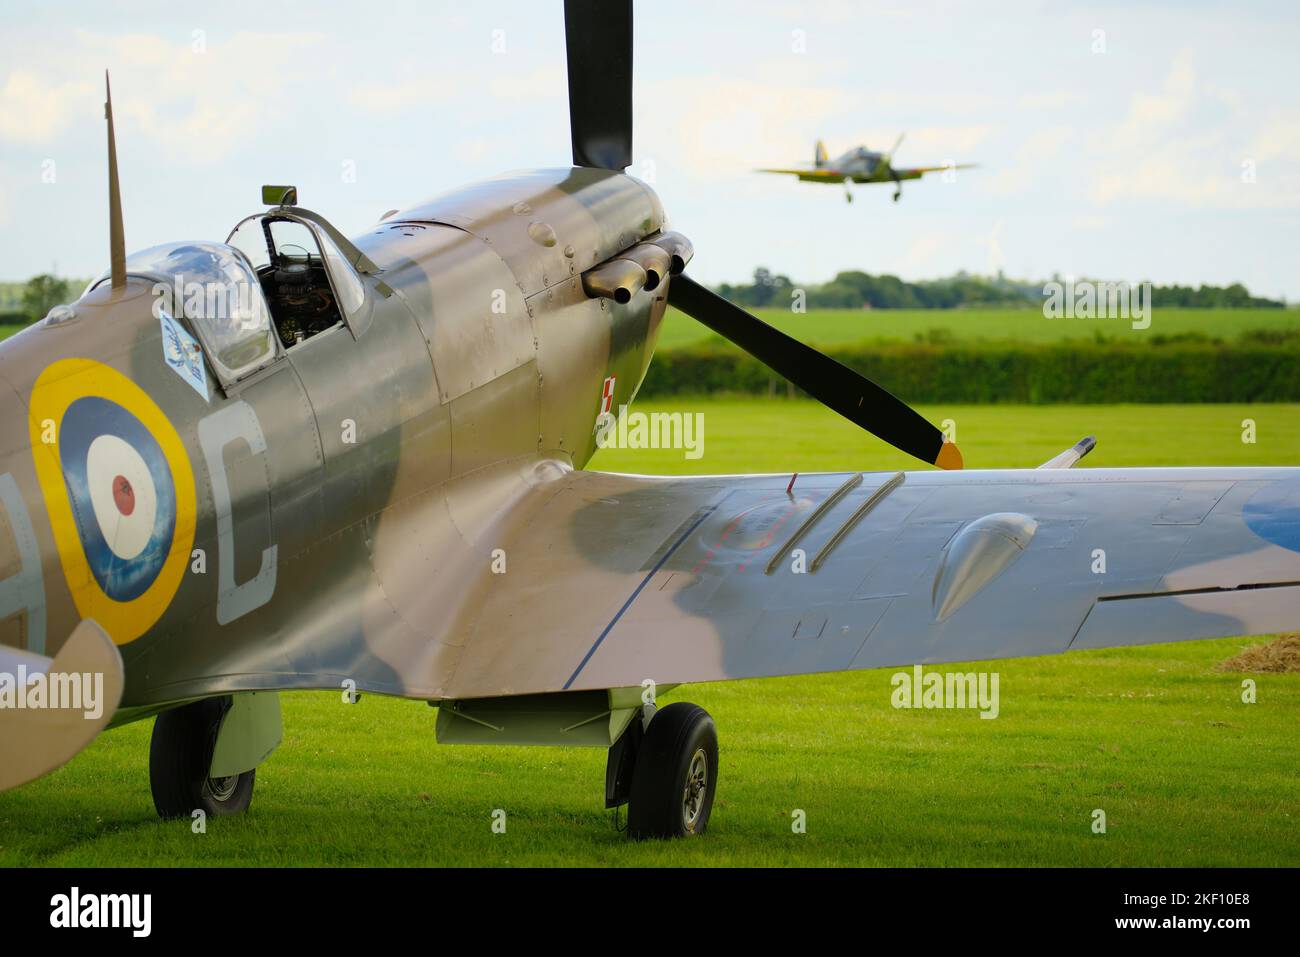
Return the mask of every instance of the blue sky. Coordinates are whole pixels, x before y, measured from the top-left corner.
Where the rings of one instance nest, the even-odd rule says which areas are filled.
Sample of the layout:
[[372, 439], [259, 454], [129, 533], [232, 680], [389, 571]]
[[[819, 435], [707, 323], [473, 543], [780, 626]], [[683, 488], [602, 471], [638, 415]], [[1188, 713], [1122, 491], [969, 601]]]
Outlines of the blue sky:
[[[744, 280], [758, 264], [812, 283], [849, 267], [924, 279], [965, 270], [1033, 278], [1062, 275], [1188, 283], [1244, 281], [1256, 293], [1300, 299], [1300, 57], [1300, 5], [1278, 3], [1046, 3], [662, 2], [637, 4], [634, 173], [653, 182], [672, 220], [697, 246], [692, 272], [705, 282]], [[463, 3], [39, 3], [6, 0], [0, 56], [0, 278], [19, 279], [53, 268], [66, 275], [95, 275], [107, 265], [102, 70], [112, 69], [128, 249], [189, 237], [222, 239], [239, 218], [258, 209], [260, 183], [295, 182], [303, 203], [356, 234], [388, 210], [512, 168], [566, 165], [569, 157], [561, 0]], [[978, 161], [954, 182], [907, 183], [896, 206], [887, 187], [859, 187], [850, 206], [841, 190], [753, 173], [753, 167], [808, 163], [819, 136], [833, 155], [860, 142], [883, 150], [906, 130], [899, 164]]]

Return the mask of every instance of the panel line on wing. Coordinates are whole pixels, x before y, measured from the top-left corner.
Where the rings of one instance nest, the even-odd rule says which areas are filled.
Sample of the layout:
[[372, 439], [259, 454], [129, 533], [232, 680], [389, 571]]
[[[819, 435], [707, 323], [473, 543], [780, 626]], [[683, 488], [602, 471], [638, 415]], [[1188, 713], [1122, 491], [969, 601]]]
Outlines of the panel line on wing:
[[563, 690], [568, 690], [610, 632], [627, 611], [649, 582], [668, 560], [716, 508], [716, 504], [700, 508], [698, 516], [646, 574], [614, 616], [602, 631], [563, 686]]
[[1142, 599], [1252, 591], [1280, 588], [1290, 588], [1300, 586], [1300, 582], [1292, 581], [1276, 582], [1244, 583], [1233, 587], [1215, 586], [1207, 586], [1165, 591], [1151, 591], [1118, 595], [1098, 596], [1097, 603], [1104, 603]]

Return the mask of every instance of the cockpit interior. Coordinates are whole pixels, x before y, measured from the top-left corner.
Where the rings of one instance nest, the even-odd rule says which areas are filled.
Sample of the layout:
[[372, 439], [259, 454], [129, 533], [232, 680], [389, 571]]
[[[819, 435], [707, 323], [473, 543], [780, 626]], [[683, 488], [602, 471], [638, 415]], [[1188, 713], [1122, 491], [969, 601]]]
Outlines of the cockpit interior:
[[274, 326], [284, 346], [288, 348], [343, 323], [343, 315], [316, 232], [300, 221], [272, 213], [245, 219], [232, 233], [228, 242], [248, 255], [267, 300]]

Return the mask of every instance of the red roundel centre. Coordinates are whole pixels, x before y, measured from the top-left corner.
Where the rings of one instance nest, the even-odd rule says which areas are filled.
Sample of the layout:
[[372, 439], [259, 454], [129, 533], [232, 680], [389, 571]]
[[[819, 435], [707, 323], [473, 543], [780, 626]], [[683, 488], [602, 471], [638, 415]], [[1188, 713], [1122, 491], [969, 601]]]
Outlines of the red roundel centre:
[[133, 513], [136, 503], [135, 494], [130, 482], [125, 476], [117, 475], [113, 481], [113, 493], [115, 505], [123, 516], [129, 516]]

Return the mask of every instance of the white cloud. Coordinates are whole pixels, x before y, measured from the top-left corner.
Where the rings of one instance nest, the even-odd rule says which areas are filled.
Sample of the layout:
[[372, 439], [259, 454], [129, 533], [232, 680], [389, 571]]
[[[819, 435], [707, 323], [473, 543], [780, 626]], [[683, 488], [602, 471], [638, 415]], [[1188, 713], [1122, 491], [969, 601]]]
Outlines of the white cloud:
[[[1134, 92], [1124, 121], [1086, 137], [1091, 169], [1097, 171], [1088, 194], [1098, 207], [1133, 200], [1154, 201], [1189, 208], [1298, 208], [1300, 202], [1295, 165], [1300, 159], [1300, 134], [1294, 113], [1266, 117], [1232, 109], [1242, 98], [1233, 90], [1199, 81], [1190, 54], [1184, 51], [1174, 58], [1160, 90]], [[1206, 123], [1206, 114], [1217, 106], [1225, 108], [1222, 122]], [[1243, 163], [1256, 163], [1256, 182], [1243, 180]]]
[[8, 74], [0, 90], [0, 138], [26, 144], [49, 144], [76, 118], [93, 115], [94, 92], [95, 86], [86, 81], [65, 79], [52, 81], [44, 80], [30, 68], [18, 67]]
[[396, 72], [396, 78], [391, 80], [369, 80], [353, 85], [346, 94], [348, 103], [358, 109], [383, 114], [395, 114], [418, 107], [446, 101], [466, 91], [458, 75], [450, 71], [433, 69], [427, 61], [412, 60], [404, 63]]
[[1077, 137], [1077, 131], [1072, 126], [1050, 126], [1035, 130], [1018, 146], [1011, 164], [989, 171], [988, 188], [996, 195], [1006, 196], [1026, 192], [1051, 174], [1067, 148]]
[[567, 77], [564, 63], [555, 63], [539, 67], [523, 74], [505, 73], [492, 77], [487, 86], [487, 93], [498, 101], [518, 101], [540, 99], [567, 100]]
[[193, 48], [191, 39], [171, 40], [151, 33], [106, 35], [77, 30], [67, 46], [58, 48], [39, 42], [23, 46], [0, 94], [0, 138], [27, 143], [53, 142], [74, 121], [98, 116], [103, 94], [98, 80], [86, 80], [87, 64], [106, 64], [113, 77], [115, 117], [119, 130], [129, 122], [166, 156], [198, 164], [214, 163], [226, 157], [236, 143], [274, 125], [277, 111], [294, 101], [283, 92], [293, 81], [290, 65], [297, 55], [323, 42], [321, 37], [309, 34], [238, 33], [223, 42], [207, 41], [201, 53]]
[[671, 111], [658, 110], [637, 130], [636, 142], [673, 145], [673, 155], [666, 157], [676, 164], [690, 167], [693, 175], [703, 180], [732, 179], [756, 167], [811, 161], [813, 143], [829, 124], [829, 118], [851, 106], [853, 101], [848, 91], [810, 84], [695, 77], [656, 82], [653, 95], [661, 102], [677, 104]]
[[897, 271], [906, 275], [930, 275], [934, 273], [934, 264], [952, 245], [951, 237], [947, 233], [933, 232], [918, 237], [910, 243], [905, 254], [897, 262]]
[[1088, 97], [1084, 94], [1076, 91], [1062, 90], [1056, 90], [1022, 94], [1017, 101], [1017, 106], [1026, 109], [1040, 109], [1059, 110], [1072, 107], [1079, 107], [1085, 105], [1088, 101]]
[[966, 162], [995, 129], [988, 124], [954, 125], [949, 126], [933, 125], [912, 129], [890, 131], [880, 127], [836, 137], [836, 147], [828, 149], [832, 156], [847, 149], [863, 144], [872, 150], [889, 151], [903, 134], [904, 139], [897, 152], [896, 163], [902, 166], [938, 165], [949, 161]]
[[462, 137], [457, 139], [452, 148], [454, 153], [457, 158], [467, 163], [476, 164], [484, 163], [491, 159], [495, 151], [494, 143], [482, 138], [468, 138]]

